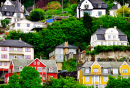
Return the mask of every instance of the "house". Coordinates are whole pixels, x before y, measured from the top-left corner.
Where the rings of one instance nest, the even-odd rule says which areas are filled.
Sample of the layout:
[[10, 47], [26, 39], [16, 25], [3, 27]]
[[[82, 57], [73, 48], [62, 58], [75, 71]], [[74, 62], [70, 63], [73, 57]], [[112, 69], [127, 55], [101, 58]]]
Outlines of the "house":
[[44, 82], [49, 79], [50, 79], [50, 77], [58, 78], [57, 77], [57, 72], [58, 74], [56, 62], [53, 60], [44, 60], [34, 59], [36, 60], [30, 59], [12, 59], [10, 63], [9, 69], [7, 74], [5, 74], [5, 84], [7, 84], [9, 80], [9, 77], [15, 72], [16, 72], [18, 76], [22, 70], [25, 66], [29, 66], [37, 68], [36, 69], [39, 73], [40, 77], [42, 77], [42, 82]]
[[62, 64], [64, 60], [64, 55], [68, 53], [73, 52], [73, 54], [77, 54], [77, 51], [78, 47], [68, 44], [68, 42], [66, 42], [62, 44], [55, 47], [49, 54], [49, 60], [55, 60], [59, 71], [62, 70]]
[[15, 22], [11, 27], [10, 25], [10, 30], [21, 30], [25, 33], [30, 32], [34, 32], [33, 29], [42, 29], [43, 27], [43, 23], [41, 22], [36, 22], [30, 21], [26, 19], [25, 19]]
[[[9, 25], [15, 23], [17, 21], [22, 20], [20, 19], [25, 19], [23, 12], [24, 11], [24, 7], [20, 2], [16, 1], [6, 0], [4, 4], [3, 4], [1, 8], [0, 6], [0, 20], [7, 19], [10, 21]], [[0, 24], [1, 26], [1, 22]]]
[[[121, 8], [121, 5], [118, 3], [114, 2], [115, 5], [109, 10], [110, 15], [112, 16], [116, 16], [115, 10], [116, 11]], [[130, 2], [129, 4], [125, 4], [129, 9], [130, 7]]]
[[102, 0], [80, 0], [82, 1], [78, 4], [77, 9], [77, 18], [83, 17], [85, 12], [86, 12], [92, 17], [99, 17], [106, 14], [107, 10], [106, 12], [107, 6], [107, 4]]
[[78, 69], [78, 80], [81, 84], [90, 85], [94, 85], [94, 88], [105, 88], [106, 85], [108, 80], [109, 80], [108, 77], [110, 75], [115, 76], [117, 79], [118, 75], [119, 75], [123, 77], [128, 78], [130, 75], [130, 62], [124, 62], [126, 61], [122, 62], [100, 62], [94, 61], [96, 62], [87, 62], [82, 66], [79, 68]]
[[116, 28], [118, 27], [114, 26], [114, 28], [102, 28], [102, 26], [100, 25], [96, 32], [91, 36], [91, 38], [90, 43], [93, 48], [90, 50], [93, 50], [95, 46], [100, 45], [108, 45], [106, 46], [115, 45], [128, 45], [129, 43], [127, 39], [127, 35], [123, 33], [123, 32]]
[[5, 40], [4, 36], [3, 38], [4, 39], [0, 41], [0, 77], [4, 71], [5, 74], [8, 70], [9, 68], [9, 66], [11, 59], [15, 58], [16, 59], [34, 59], [34, 46], [31, 45], [21, 40], [21, 38], [18, 40]]

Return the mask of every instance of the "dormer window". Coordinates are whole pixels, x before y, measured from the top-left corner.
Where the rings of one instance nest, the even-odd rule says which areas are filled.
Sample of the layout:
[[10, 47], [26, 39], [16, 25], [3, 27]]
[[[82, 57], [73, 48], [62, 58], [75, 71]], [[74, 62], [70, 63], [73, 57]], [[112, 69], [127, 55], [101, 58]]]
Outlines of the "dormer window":
[[101, 8], [101, 5], [103, 4], [98, 4], [98, 8]]
[[49, 69], [49, 72], [53, 72], [53, 68], [51, 66]]
[[89, 8], [89, 5], [84, 5], [84, 8], [87, 9]]
[[19, 67], [19, 71], [22, 71], [23, 67], [21, 67], [23, 66]]

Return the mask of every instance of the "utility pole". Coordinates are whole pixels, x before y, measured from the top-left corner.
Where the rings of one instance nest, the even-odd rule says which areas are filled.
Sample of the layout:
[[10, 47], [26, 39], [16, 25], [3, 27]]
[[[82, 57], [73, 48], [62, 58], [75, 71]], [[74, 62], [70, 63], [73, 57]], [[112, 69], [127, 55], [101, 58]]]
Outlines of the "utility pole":
[[124, 0], [123, 1], [123, 18], [124, 16]]

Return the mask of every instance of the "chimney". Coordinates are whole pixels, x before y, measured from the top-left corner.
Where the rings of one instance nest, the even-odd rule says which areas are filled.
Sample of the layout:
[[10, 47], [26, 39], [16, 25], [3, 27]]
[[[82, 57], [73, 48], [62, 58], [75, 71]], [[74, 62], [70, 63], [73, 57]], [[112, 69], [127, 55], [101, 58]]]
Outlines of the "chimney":
[[117, 26], [114, 26], [114, 29], [117, 29]]
[[99, 25], [99, 29], [103, 28], [102, 27], [102, 25]]
[[3, 36], [3, 41], [5, 41], [5, 36]]
[[64, 47], [68, 47], [68, 41], [65, 41], [64, 45], [66, 46]]
[[3, 2], [1, 2], [1, 8], [3, 6]]
[[20, 36], [19, 41], [21, 41], [21, 37]]
[[80, 53], [80, 49], [78, 49], [78, 53]]
[[40, 55], [40, 60], [42, 60], [42, 55]]

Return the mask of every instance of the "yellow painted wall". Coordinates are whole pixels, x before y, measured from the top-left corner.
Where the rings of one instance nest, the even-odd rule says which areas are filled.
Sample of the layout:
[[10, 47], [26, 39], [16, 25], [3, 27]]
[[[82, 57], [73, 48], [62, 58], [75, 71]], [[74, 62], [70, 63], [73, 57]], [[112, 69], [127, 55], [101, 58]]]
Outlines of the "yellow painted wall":
[[51, 57], [50, 56], [49, 60], [55, 60], [55, 55]]
[[79, 81], [82, 85], [83, 84], [83, 80], [82, 69], [80, 69], [78, 73], [79, 73], [78, 77], [79, 75]]
[[62, 63], [56, 63], [57, 65], [58, 70], [62, 70]]
[[101, 73], [101, 69], [100, 65], [96, 62], [95, 61], [91, 68], [91, 73], [95, 72], [94, 71], [94, 68], [98, 68], [98, 72]]
[[89, 81], [86, 81], [86, 76], [83, 76], [84, 80], [84, 84], [92, 84], [92, 76], [89, 76]]
[[[130, 71], [130, 68], [126, 63], [125, 61], [120, 68], [121, 75], [129, 75]], [[123, 73], [123, 69], [128, 69], [128, 73]], [[125, 64], [127, 65], [124, 65]]]
[[107, 82], [104, 82], [104, 76], [102, 76], [100, 77], [101, 83], [102, 84], [107, 84]]

